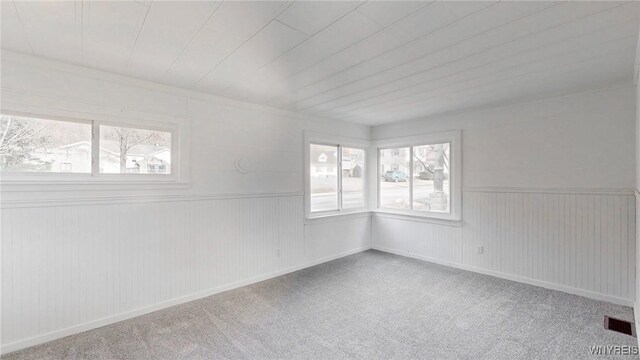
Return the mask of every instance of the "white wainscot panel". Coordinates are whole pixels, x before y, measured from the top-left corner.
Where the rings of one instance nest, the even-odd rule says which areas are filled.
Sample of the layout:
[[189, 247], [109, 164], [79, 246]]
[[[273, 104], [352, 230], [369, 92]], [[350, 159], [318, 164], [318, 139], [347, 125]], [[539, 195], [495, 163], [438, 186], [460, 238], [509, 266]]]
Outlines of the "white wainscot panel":
[[303, 198], [299, 195], [275, 195], [255, 198], [199, 199], [63, 206], [10, 207], [2, 209], [2, 351], [7, 352], [71, 334], [292, 271], [370, 247], [370, 216], [346, 220], [338, 219], [307, 227], [305, 235], [303, 216]]
[[373, 218], [373, 248], [385, 251], [446, 265], [453, 265], [462, 263], [462, 227], [427, 222], [419, 220], [412, 221], [376, 214]]
[[[485, 192], [479, 191], [464, 193], [464, 262], [466, 266], [491, 272], [538, 285], [546, 286], [596, 298], [629, 304], [633, 302], [635, 290], [635, 200], [632, 195], [599, 193], [559, 193]], [[478, 247], [483, 247], [483, 254], [478, 253]]]
[[636, 248], [635, 200], [633, 195], [593, 191], [542, 192], [532, 191], [465, 191], [463, 198], [463, 222], [461, 227], [403, 219], [377, 214], [373, 218], [373, 248], [416, 258], [598, 299], [626, 305], [633, 304], [636, 289], [635, 280]]
[[346, 215], [343, 217], [337, 217], [329, 219], [318, 219], [309, 221], [305, 226], [305, 256], [308, 262], [313, 262], [335, 256], [335, 254], [348, 254], [357, 252], [371, 248], [371, 218], [368, 212], [360, 215]]

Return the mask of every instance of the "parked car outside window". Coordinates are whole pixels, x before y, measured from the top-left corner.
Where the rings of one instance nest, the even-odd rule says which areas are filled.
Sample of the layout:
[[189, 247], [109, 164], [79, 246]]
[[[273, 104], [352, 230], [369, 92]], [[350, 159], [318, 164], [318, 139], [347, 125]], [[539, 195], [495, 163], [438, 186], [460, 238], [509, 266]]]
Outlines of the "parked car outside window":
[[407, 175], [404, 172], [400, 171], [388, 171], [384, 173], [384, 180], [388, 182], [392, 181], [395, 182], [406, 182], [408, 178], [407, 179]]

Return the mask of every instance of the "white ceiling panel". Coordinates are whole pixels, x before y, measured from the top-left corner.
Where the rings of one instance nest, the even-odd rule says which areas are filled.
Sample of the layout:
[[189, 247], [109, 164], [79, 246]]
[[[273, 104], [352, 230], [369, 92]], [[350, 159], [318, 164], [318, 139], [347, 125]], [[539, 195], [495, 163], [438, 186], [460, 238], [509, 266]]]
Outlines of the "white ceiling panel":
[[221, 3], [208, 1], [194, 2], [186, 6], [182, 3], [160, 1], [151, 3], [150, 8], [143, 27], [139, 35], [127, 67], [127, 72], [132, 75], [150, 79], [156, 79], [164, 74], [178, 58], [205, 23], [214, 13]]
[[[31, 2], [15, 1], [14, 4], [31, 46], [35, 54], [40, 56], [51, 57], [65, 61], [77, 63], [81, 61], [81, 38], [80, 30], [82, 29], [81, 2], [68, 1], [64, 2], [48, 1], [37, 1]], [[8, 26], [3, 23], [2, 27]]]
[[389, 27], [363, 42], [336, 55], [296, 75], [289, 80], [293, 85], [295, 91], [290, 92], [292, 98], [282, 97], [271, 102], [275, 106], [284, 106], [295, 102], [297, 107], [305, 105], [305, 100], [341, 85], [369, 76], [405, 63], [420, 56], [469, 37], [491, 27], [495, 27], [513, 20], [523, 15], [532, 13], [550, 5], [542, 2], [528, 2], [524, 5], [514, 6], [504, 3], [494, 6], [490, 3], [483, 3], [484, 7], [479, 10], [475, 6], [468, 8], [465, 17], [473, 21], [460, 21], [460, 18], [452, 18], [441, 31], [435, 31], [433, 26], [418, 26], [422, 23], [433, 23], [428, 16], [440, 16], [439, 8], [429, 6], [411, 14], [399, 23]]
[[[566, 93], [572, 91], [566, 89], [583, 89], [595, 86], [603, 86], [610, 85], [629, 78], [630, 74], [619, 69], [633, 68], [633, 57], [626, 51], [622, 53], [612, 53], [615, 57], [602, 56], [585, 60], [577, 63], [571, 63], [553, 67], [544, 71], [533, 72], [491, 84], [486, 84], [462, 91], [434, 96], [429, 99], [418, 102], [413, 106], [403, 106], [387, 109], [382, 112], [368, 112], [358, 113], [345, 118], [345, 120], [358, 123], [377, 124], [388, 123], [389, 116], [411, 119], [456, 111], [460, 109], [460, 104], [464, 104], [464, 108], [482, 107], [505, 104]], [[594, 67], [601, 67], [608, 70], [595, 74], [591, 73]]]
[[300, 1], [295, 3], [283, 12], [277, 19], [283, 23], [308, 35], [312, 35], [340, 17], [345, 15], [362, 3], [358, 1]]
[[[502, 42], [488, 49], [485, 48], [471, 56], [464, 53], [464, 49], [474, 49], [470, 46], [440, 53], [403, 66], [395, 67], [393, 71], [370, 77], [348, 88], [339, 89], [347, 92], [338, 97], [340, 91], [331, 92], [332, 100], [314, 105], [311, 109], [326, 109], [331, 112], [340, 111], [345, 105], [365, 107], [373, 103], [378, 104], [386, 98], [404, 93], [414, 94], [420, 84], [456, 74], [461, 79], [469, 75], [463, 72], [466, 69], [476, 69], [484, 65], [483, 71], [488, 71], [486, 65], [505, 64], [505, 66], [526, 66], [523, 61], [536, 55], [548, 47], [554, 45], [560, 55], [580, 43], [580, 38], [583, 34], [585, 46], [605, 45], [599, 38], [606, 35], [615, 40], [633, 33], [637, 23], [637, 16], [623, 6], [606, 13], [610, 16], [600, 18], [602, 23], [585, 34], [583, 30], [588, 18], [565, 23], [561, 27], [556, 27], [524, 37], [514, 38], [518, 41]], [[615, 34], [609, 36], [610, 31]], [[602, 21], [608, 18], [609, 22]], [[604, 35], [598, 32], [605, 31]], [[554, 39], [551, 43], [548, 38]]]
[[[380, 100], [380, 98], [372, 98], [360, 103], [334, 109], [335, 114], [344, 115], [358, 113], [366, 114], [371, 112], [393, 110], [402, 107], [409, 107], [426, 102], [435, 96], [457, 95], [466, 91], [525, 76], [532, 73], [543, 74], [555, 71], [559, 68], [566, 67], [595, 59], [609, 58], [614, 54], [618, 57], [623, 56], [634, 57], [635, 52], [628, 50], [637, 39], [631, 36], [620, 39], [607, 39], [597, 44], [599, 49], [595, 50], [592, 46], [585, 46], [579, 42], [571, 43], [563, 43], [550, 47], [518, 56], [519, 65], [507, 66], [511, 59], [490, 64], [435, 81], [419, 84], [399, 93], [394, 94], [396, 100]], [[577, 57], [580, 61], [574, 61]]]
[[[370, 32], [371, 36], [363, 37], [361, 42], [353, 42], [353, 46], [346, 47], [328, 57], [321, 58], [307, 66], [292, 66], [284, 61], [279, 68], [268, 68], [260, 75], [248, 81], [246, 87], [250, 87], [257, 93], [273, 96], [282, 95], [282, 92], [291, 92], [296, 90], [297, 85], [293, 77], [301, 72], [310, 70], [314, 67], [333, 63], [334, 59], [341, 63], [333, 65], [333, 69], [346, 67], [362, 59], [362, 57], [371, 58], [392, 48], [396, 48], [423, 36], [439, 28], [470, 14], [492, 5], [490, 2], [459, 2], [460, 6], [452, 7], [437, 3], [419, 8], [413, 15], [387, 29], [379, 25], [375, 32]], [[341, 37], [340, 33], [349, 33], [350, 28], [340, 29], [337, 22], [330, 30], [336, 30], [332, 33], [327, 30], [319, 34], [326, 38]], [[370, 19], [365, 16], [361, 16], [359, 9], [349, 16]], [[339, 22], [346, 22], [353, 27], [352, 18], [346, 17]], [[290, 62], [300, 63], [294, 58]], [[245, 91], [241, 88], [235, 91]], [[259, 86], [269, 84], [263, 88]]]
[[252, 98], [259, 94], [269, 95], [279, 87], [287, 85], [279, 80], [288, 78], [292, 74], [302, 70], [360, 40], [382, 27], [360, 13], [353, 11], [335, 22], [331, 26], [308, 39], [281, 56], [235, 87], [235, 91], [245, 91], [250, 88], [254, 96], [246, 98]]
[[285, 9], [291, 3], [277, 2], [223, 2], [198, 34], [163, 77], [163, 81], [183, 87], [190, 87], [194, 85], [262, 29]]
[[15, 5], [13, 1], [4, 1], [0, 3], [2, 13], [1, 20], [2, 25], [1, 38], [2, 46], [8, 50], [26, 53], [34, 53], [28, 39], [27, 35], [24, 29]]
[[83, 37], [82, 62], [91, 63], [93, 67], [110, 71], [123, 72], [132, 53], [138, 37], [147, 17], [149, 10], [149, 4], [134, 2], [87, 1], [83, 3]]
[[273, 21], [262, 31], [250, 40], [236, 52], [228, 58], [195, 86], [196, 90], [208, 91], [213, 90], [221, 91], [233, 85], [237, 79], [248, 73], [252, 73], [276, 58], [295, 45], [301, 42], [307, 35], [278, 21]]
[[[494, 15], [504, 9], [509, 10], [510, 3], [488, 9], [488, 13], [479, 13], [469, 19], [472, 24], [493, 24], [489, 27], [481, 26], [477, 30], [456, 27], [452, 29], [453, 33], [469, 35], [466, 37], [449, 37], [446, 28], [440, 33], [446, 37], [442, 43], [431, 43], [430, 39], [441, 40], [437, 37], [431, 37], [411, 48], [402, 49], [400, 53], [394, 52], [365, 63], [343, 74], [322, 87], [317, 84], [313, 84], [322, 91], [317, 96], [310, 96], [296, 103], [298, 109], [302, 109], [322, 106], [327, 107], [343, 105], [330, 103], [334, 100], [344, 103], [368, 97], [365, 92], [377, 91], [377, 87], [401, 84], [405, 87], [405, 81], [411, 82], [415, 76], [423, 72], [428, 72], [441, 66], [448, 66], [457, 61], [477, 62], [487, 55], [497, 54], [498, 48], [506, 48], [516, 46], [515, 52], [519, 51], [518, 46], [527, 48], [557, 41], [559, 37], [570, 37], [587, 31], [585, 29], [599, 28], [588, 15], [599, 12], [598, 21], [614, 25], [629, 9], [624, 9], [615, 3], [599, 3], [599, 7], [582, 7], [575, 9], [569, 4], [544, 8], [521, 17], [516, 22], [507, 17], [503, 22], [494, 23], [501, 17]], [[637, 20], [637, 13], [631, 10], [630, 14]]]
[[501, 104], [573, 91], [623, 80], [631, 81], [640, 19], [640, 4], [635, 2], [453, 2], [369, 1], [365, 2], [309, 1], [292, 2], [282, 1], [95, 1], [76, 1], [2, 2], [2, 49], [31, 54], [213, 94], [306, 113], [365, 124], [382, 124], [476, 107]]
[[365, 15], [377, 23], [383, 26], [387, 26], [425, 6], [433, 3], [434, 2], [423, 1], [425, 2], [417, 1], [369, 1], [358, 8], [358, 11]]

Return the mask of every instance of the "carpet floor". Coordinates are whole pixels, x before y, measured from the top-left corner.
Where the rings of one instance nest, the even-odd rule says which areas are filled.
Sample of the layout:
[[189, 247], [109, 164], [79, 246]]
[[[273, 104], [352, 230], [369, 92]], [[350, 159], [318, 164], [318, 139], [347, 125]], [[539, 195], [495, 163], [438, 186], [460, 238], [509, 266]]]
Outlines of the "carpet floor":
[[[633, 310], [629, 308], [470, 272], [370, 250], [255, 284], [187, 303], [3, 356], [7, 360], [30, 359], [582, 359], [592, 357], [591, 346], [637, 346], [636, 338], [602, 329], [604, 314], [633, 321]], [[605, 358], [638, 358], [633, 356], [608, 356]]]

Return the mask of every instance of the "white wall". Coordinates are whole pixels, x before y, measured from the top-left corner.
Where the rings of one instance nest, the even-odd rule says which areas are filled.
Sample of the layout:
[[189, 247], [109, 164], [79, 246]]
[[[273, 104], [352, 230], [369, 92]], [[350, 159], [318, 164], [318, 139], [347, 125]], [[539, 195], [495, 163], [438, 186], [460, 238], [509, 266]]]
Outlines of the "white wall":
[[[2, 110], [76, 118], [180, 124], [188, 136], [185, 142], [190, 170], [187, 184], [153, 186], [117, 185], [1, 186], [2, 351], [6, 352], [277, 275], [371, 247], [371, 222], [369, 214], [304, 222], [303, 214], [303, 131], [310, 130], [368, 139], [369, 127], [306, 117], [291, 113], [185, 91], [137, 80], [15, 54], [2, 52]], [[236, 163], [240, 159], [249, 173], [237, 172]]]
[[[634, 136], [635, 93], [631, 84], [620, 84], [611, 87], [521, 104], [449, 115], [425, 120], [379, 126], [372, 129], [372, 140], [454, 129], [463, 129], [463, 220], [460, 228], [450, 224], [408, 221], [400, 217], [376, 215], [373, 224], [373, 247], [384, 250], [623, 304], [632, 305], [635, 297], [635, 203], [633, 198], [634, 174]], [[479, 246], [484, 248], [483, 254], [476, 253]]]

